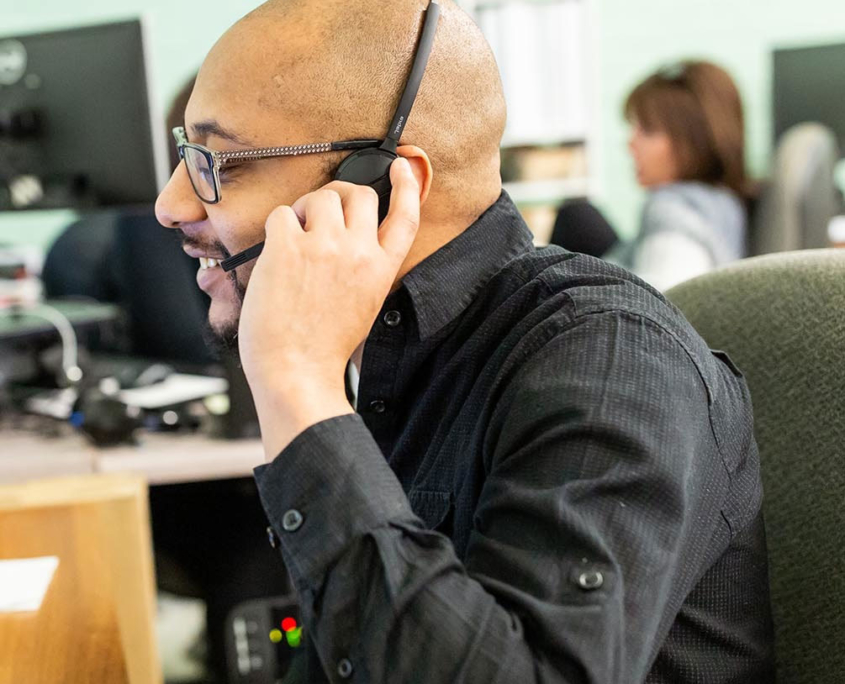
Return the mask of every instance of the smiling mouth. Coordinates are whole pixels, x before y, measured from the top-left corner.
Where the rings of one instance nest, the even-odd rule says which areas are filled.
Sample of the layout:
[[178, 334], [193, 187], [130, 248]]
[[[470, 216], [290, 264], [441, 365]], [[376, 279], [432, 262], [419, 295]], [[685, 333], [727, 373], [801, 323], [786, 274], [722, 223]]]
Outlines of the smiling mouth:
[[220, 263], [222, 260], [211, 258], [203, 257], [199, 257], [200, 266], [201, 270], [206, 270], [220, 267]]

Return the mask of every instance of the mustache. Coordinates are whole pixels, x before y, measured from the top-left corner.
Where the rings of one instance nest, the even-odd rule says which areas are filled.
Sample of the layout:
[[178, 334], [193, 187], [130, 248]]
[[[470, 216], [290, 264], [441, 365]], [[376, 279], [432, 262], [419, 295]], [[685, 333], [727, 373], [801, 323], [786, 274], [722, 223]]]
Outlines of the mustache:
[[[230, 258], [232, 256], [228, 249], [219, 241], [202, 241], [186, 235], [182, 230], [176, 229], [178, 236], [181, 240], [183, 247], [198, 249], [207, 253], [218, 254], [222, 254], [224, 259]], [[246, 291], [246, 285], [239, 281], [237, 275], [237, 271], [233, 269], [227, 276], [234, 286], [236, 294], [241, 304], [243, 304]]]
[[183, 247], [195, 249], [212, 254], [222, 254], [224, 258], [228, 258], [232, 255], [227, 248], [219, 241], [203, 241], [189, 236], [177, 229]]

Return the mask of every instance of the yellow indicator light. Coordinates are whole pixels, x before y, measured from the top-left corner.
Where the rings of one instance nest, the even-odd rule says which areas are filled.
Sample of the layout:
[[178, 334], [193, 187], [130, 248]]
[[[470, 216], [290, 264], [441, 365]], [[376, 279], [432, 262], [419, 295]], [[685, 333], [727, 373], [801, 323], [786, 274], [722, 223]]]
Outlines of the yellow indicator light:
[[277, 629], [270, 630], [269, 637], [272, 643], [278, 643], [282, 640], [283, 636], [281, 630]]

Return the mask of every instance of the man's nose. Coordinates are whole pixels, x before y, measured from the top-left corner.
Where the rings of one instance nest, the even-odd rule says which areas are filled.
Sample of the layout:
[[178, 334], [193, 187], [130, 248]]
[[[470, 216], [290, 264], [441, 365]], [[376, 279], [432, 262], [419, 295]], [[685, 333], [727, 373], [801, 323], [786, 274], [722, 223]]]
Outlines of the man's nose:
[[199, 222], [207, 218], [205, 206], [196, 195], [190, 182], [183, 160], [176, 168], [168, 182], [157, 198], [155, 209], [157, 219], [161, 225], [170, 228], [177, 228], [182, 224]]

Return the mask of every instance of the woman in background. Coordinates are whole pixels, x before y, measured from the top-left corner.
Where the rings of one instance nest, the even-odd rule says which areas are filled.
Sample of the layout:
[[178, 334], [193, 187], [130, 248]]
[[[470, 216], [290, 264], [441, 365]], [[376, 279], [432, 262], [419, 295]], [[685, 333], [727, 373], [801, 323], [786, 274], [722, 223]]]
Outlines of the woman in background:
[[[636, 238], [629, 244], [619, 244], [605, 254], [594, 254], [621, 263], [661, 291], [681, 282], [746, 256], [747, 228], [746, 206], [748, 182], [745, 169], [743, 108], [737, 88], [726, 71], [712, 63], [701, 61], [684, 61], [656, 72], [635, 87], [627, 99], [623, 113], [632, 126], [629, 148], [634, 160], [638, 183], [649, 191]], [[563, 205], [556, 229], [563, 247], [583, 241], [583, 232], [595, 233], [595, 220], [589, 228], [583, 222], [584, 207]]]
[[748, 184], [745, 168], [743, 110], [738, 90], [727, 72], [710, 62], [687, 61], [657, 72], [635, 88], [625, 103], [625, 114], [632, 127], [629, 148], [634, 159], [638, 184], [651, 191], [642, 215], [640, 231], [629, 252], [626, 265], [661, 291], [746, 255], [747, 221], [745, 206]]

